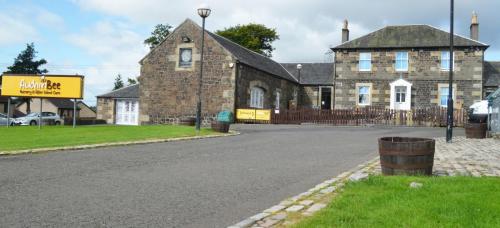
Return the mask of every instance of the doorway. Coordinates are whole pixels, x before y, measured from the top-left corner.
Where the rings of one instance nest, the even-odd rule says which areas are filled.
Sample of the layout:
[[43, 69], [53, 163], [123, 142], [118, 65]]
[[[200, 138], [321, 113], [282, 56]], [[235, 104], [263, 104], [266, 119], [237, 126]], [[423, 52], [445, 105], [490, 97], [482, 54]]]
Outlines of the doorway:
[[329, 110], [331, 109], [332, 95], [332, 88], [330, 87], [321, 87], [320, 90], [320, 106], [322, 110]]

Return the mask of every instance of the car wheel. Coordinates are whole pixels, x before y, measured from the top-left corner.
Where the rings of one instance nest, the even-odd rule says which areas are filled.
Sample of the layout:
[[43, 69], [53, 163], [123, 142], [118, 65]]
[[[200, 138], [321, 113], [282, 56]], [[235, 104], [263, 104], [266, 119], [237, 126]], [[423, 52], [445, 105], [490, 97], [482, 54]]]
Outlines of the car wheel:
[[55, 125], [61, 125], [61, 122], [57, 121], [56, 120]]
[[33, 120], [30, 122], [30, 126], [34, 126], [38, 124], [37, 123], [35, 120]]

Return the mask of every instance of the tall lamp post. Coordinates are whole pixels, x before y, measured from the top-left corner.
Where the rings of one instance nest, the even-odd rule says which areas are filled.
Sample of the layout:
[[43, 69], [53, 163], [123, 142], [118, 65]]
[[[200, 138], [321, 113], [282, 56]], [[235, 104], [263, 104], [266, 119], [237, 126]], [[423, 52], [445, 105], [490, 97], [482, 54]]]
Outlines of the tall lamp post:
[[453, 92], [453, 70], [454, 54], [453, 56], [454, 48], [454, 0], [451, 0], [450, 9], [450, 47], [449, 54], [450, 58], [449, 65], [449, 81], [447, 107], [447, 124], [446, 139], [447, 143], [451, 143], [452, 141], [453, 127], [454, 118], [453, 120], [453, 103], [454, 103], [452, 94]]
[[202, 25], [201, 44], [201, 48], [200, 67], [200, 71], [198, 81], [197, 102], [196, 123], [196, 131], [199, 133], [201, 125], [201, 102], [202, 84], [203, 68], [204, 46], [205, 24], [205, 19], [210, 15], [211, 11], [212, 10], [208, 7], [200, 7], [197, 11], [199, 15], [202, 19]]
[[302, 66], [301, 64], [297, 64], [296, 69], [297, 67], [298, 75], [298, 80], [299, 84], [297, 96], [297, 108], [299, 108], [301, 89], [301, 84], [300, 86], [301, 78], [301, 74]]

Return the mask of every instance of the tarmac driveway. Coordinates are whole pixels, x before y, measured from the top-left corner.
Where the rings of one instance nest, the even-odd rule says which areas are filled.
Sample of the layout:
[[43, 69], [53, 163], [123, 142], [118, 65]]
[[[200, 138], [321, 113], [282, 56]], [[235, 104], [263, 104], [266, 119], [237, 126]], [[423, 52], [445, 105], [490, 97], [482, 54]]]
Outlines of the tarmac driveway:
[[238, 136], [221, 138], [75, 151], [55, 152], [38, 154], [0, 157], [0, 227], [226, 227], [278, 203], [283, 199], [307, 190], [317, 184], [376, 156], [377, 138], [384, 136], [409, 136], [432, 137], [444, 135], [445, 129], [413, 128], [358, 128], [315, 126], [240, 125], [233, 127], [243, 133]]

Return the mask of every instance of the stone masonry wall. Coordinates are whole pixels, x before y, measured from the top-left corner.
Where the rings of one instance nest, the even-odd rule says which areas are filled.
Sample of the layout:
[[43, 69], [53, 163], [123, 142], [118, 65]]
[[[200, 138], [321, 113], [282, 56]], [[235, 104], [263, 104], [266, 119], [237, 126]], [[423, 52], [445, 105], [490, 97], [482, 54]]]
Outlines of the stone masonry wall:
[[115, 100], [111, 98], [97, 98], [97, 119], [99, 119], [106, 120], [107, 124], [114, 124], [115, 102]]
[[[395, 69], [395, 60], [396, 50], [371, 50], [372, 60], [372, 70], [368, 72], [361, 72], [358, 70], [359, 56], [360, 51], [337, 51], [336, 54], [336, 108], [351, 108], [356, 107], [356, 83], [373, 83], [371, 94], [372, 98], [372, 105], [389, 107], [390, 101], [390, 88], [389, 83], [393, 82], [401, 77], [412, 84], [412, 107], [426, 107], [439, 105], [438, 84], [447, 84], [449, 72], [441, 70], [441, 52], [446, 50], [426, 49], [416, 49], [414, 50], [400, 50], [403, 51], [408, 51], [409, 61], [409, 68], [408, 72], [397, 72]], [[461, 49], [455, 50], [455, 59], [454, 84], [456, 84], [456, 94], [455, 107], [468, 107], [475, 101], [482, 100], [483, 50]]]
[[[195, 116], [196, 110], [199, 71], [200, 65], [201, 28], [190, 20], [186, 20], [158, 47], [150, 52], [142, 62], [140, 80], [140, 123], [153, 123], [158, 119], [173, 121], [178, 117]], [[212, 116], [223, 110], [233, 110], [234, 106], [235, 71], [234, 66], [235, 58], [207, 34], [205, 34], [204, 64], [202, 98], [202, 115], [207, 117]], [[179, 48], [192, 48], [193, 64], [188, 68], [182, 68], [178, 67], [179, 55]], [[189, 38], [189, 42], [185, 42], [185, 38]]]
[[251, 90], [255, 85], [265, 90], [264, 101], [264, 109], [275, 109], [276, 94], [276, 91], [280, 91], [280, 109], [287, 109], [289, 101], [294, 99], [294, 91], [298, 89], [298, 85], [283, 79], [278, 78], [278, 77], [245, 65], [243, 64], [238, 64], [239, 68], [238, 77], [238, 82], [236, 102], [236, 108], [249, 108], [250, 104], [250, 96]]

